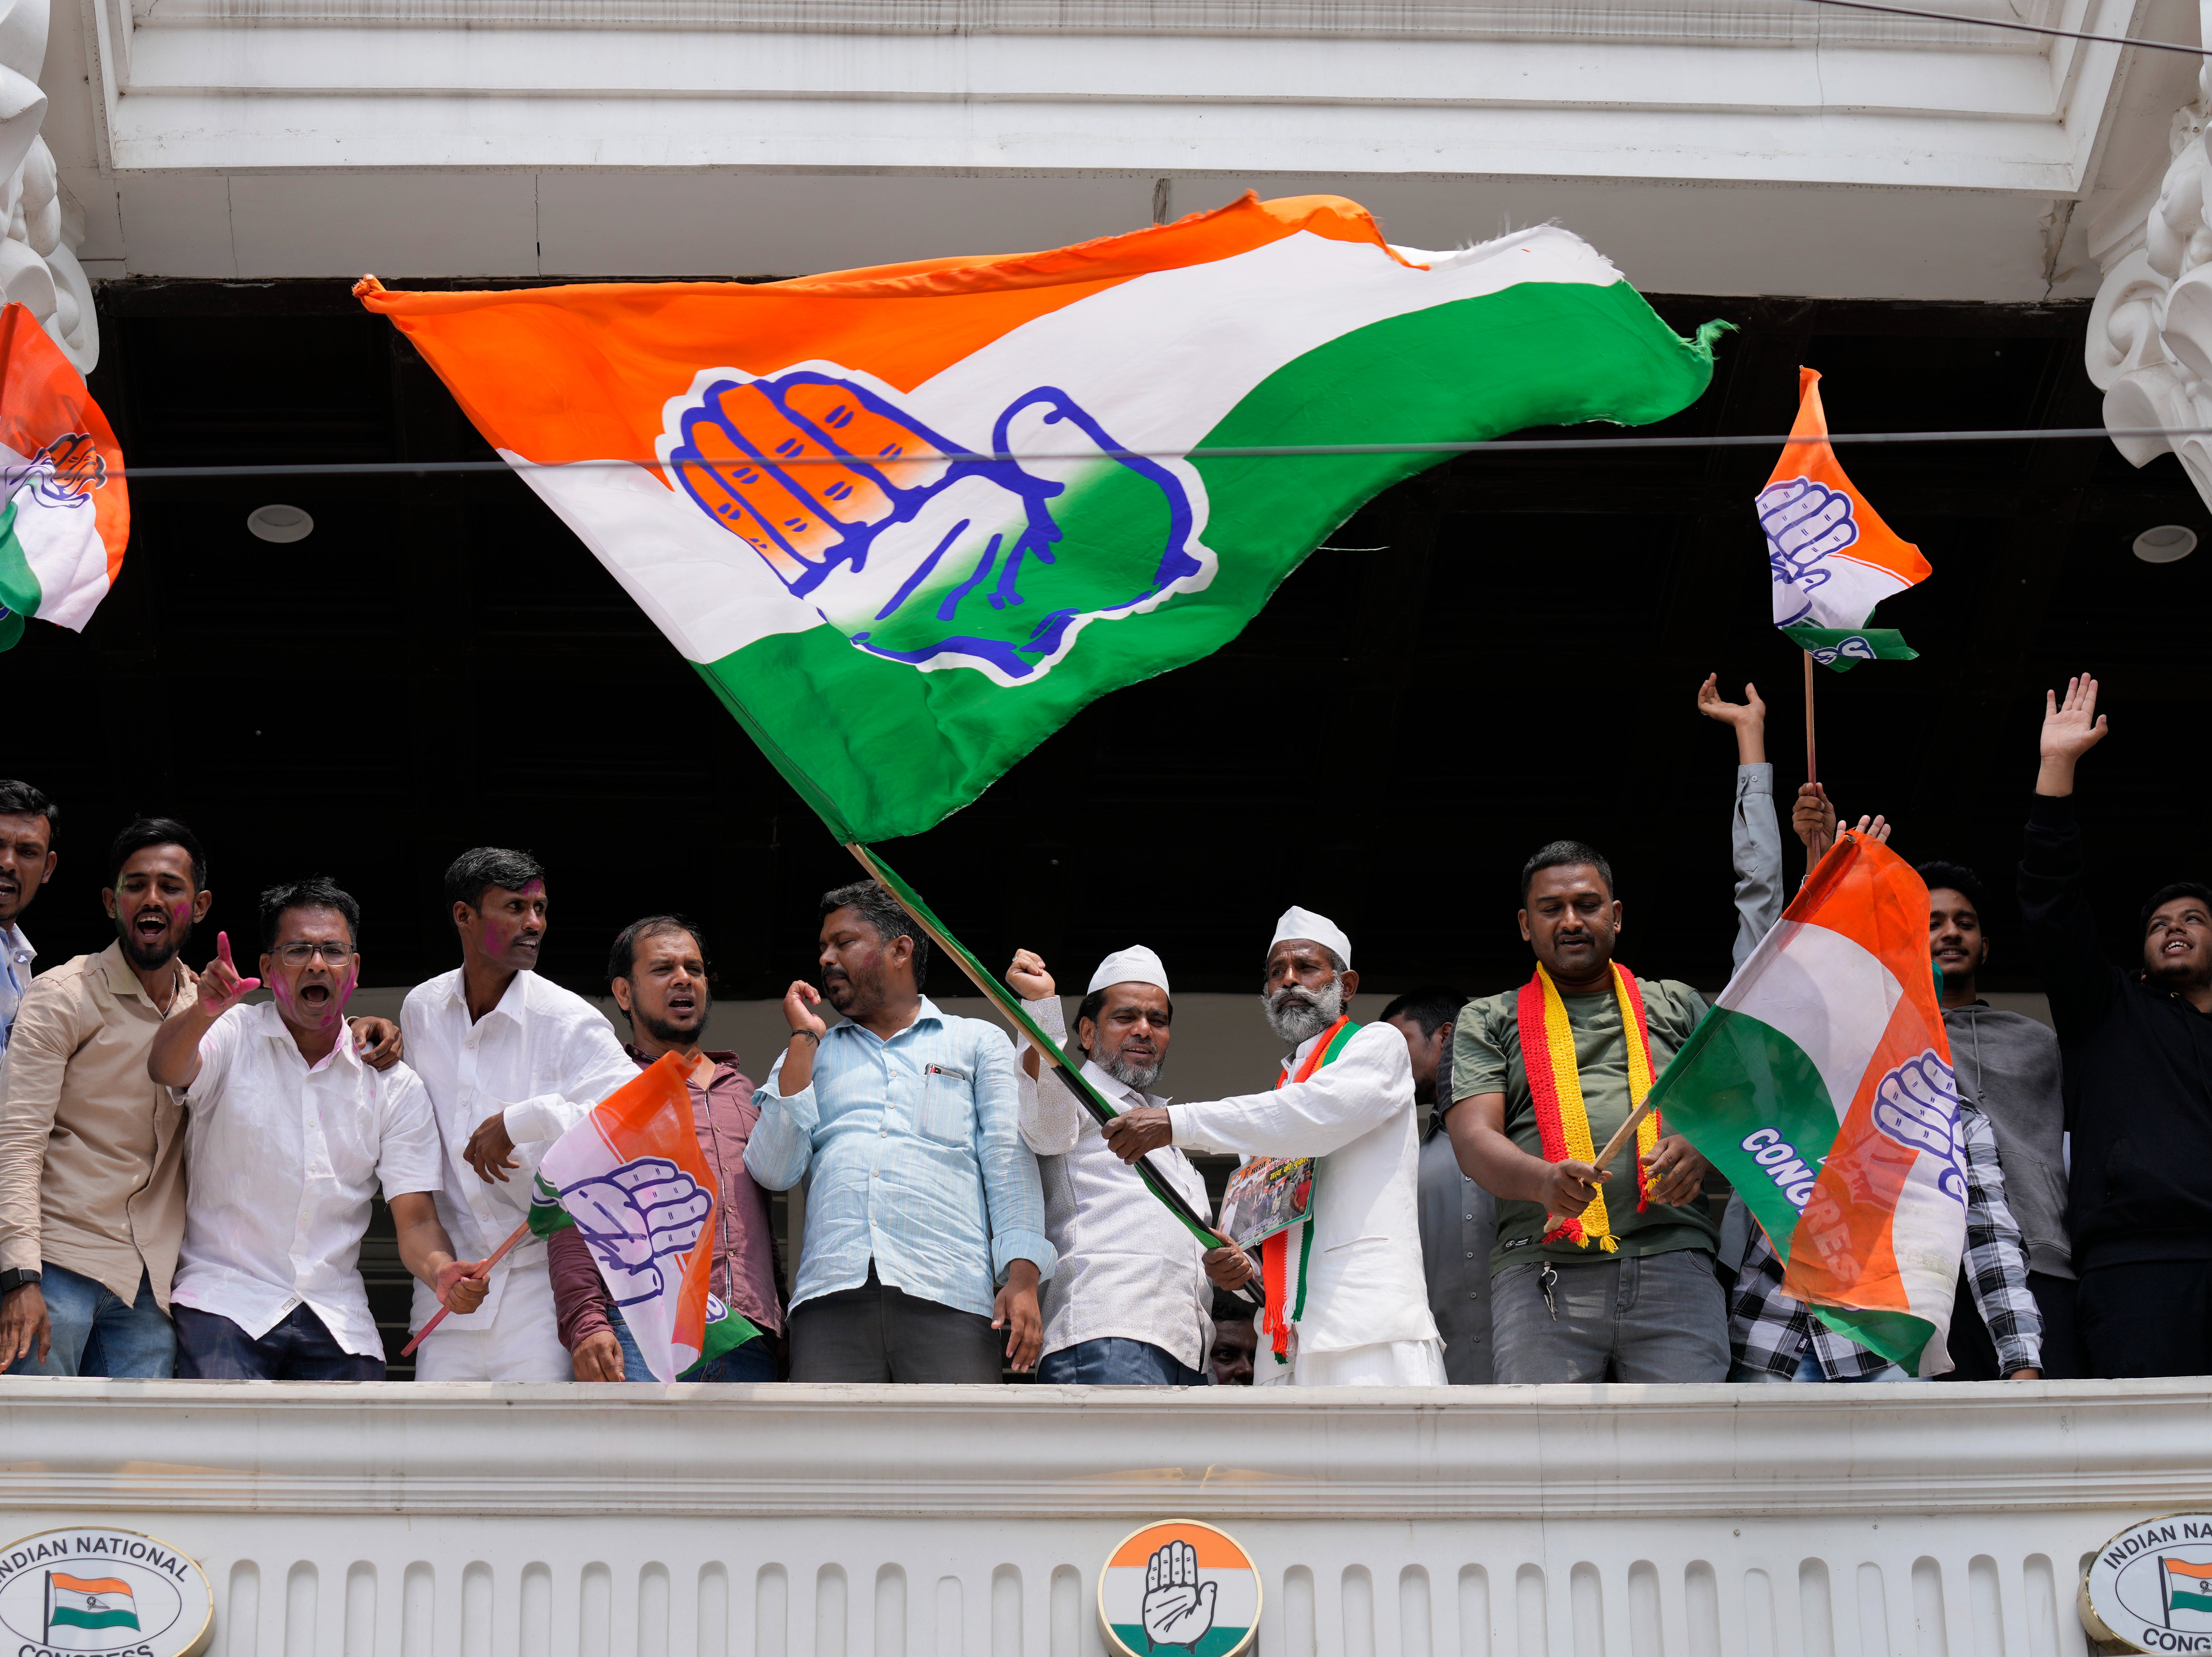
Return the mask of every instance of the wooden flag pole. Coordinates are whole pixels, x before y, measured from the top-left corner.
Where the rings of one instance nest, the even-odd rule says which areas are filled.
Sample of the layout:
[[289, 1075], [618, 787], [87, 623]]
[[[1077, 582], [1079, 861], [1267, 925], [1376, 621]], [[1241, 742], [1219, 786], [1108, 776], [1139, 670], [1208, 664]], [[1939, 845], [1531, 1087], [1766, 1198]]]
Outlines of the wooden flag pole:
[[[522, 1241], [531, 1230], [526, 1218], [481, 1266], [478, 1275], [487, 1278], [491, 1268]], [[450, 1314], [451, 1308], [442, 1307], [402, 1350], [401, 1357], [411, 1356], [425, 1339]]]
[[[904, 883], [865, 846], [854, 841], [845, 846], [872, 878], [876, 880], [994, 1007], [1022, 1030], [1045, 1060], [1060, 1071], [1061, 1081], [1102, 1126], [1119, 1114], [1080, 1074], [1081, 1064], [1066, 1054], [1024, 1011], [1018, 999], [948, 933]], [[1176, 1189], [1157, 1174], [1146, 1157], [1131, 1165], [1145, 1185], [1208, 1250], [1223, 1245], [1220, 1237]], [[1257, 1301], [1249, 1291], [1234, 1291], [1249, 1300]]]
[[[1808, 783], [1817, 783], [1814, 701], [1814, 659], [1808, 649], [1803, 652], [1804, 698]], [[1809, 844], [1807, 849], [1807, 874], [1808, 878], [1820, 859], [1820, 852]]]

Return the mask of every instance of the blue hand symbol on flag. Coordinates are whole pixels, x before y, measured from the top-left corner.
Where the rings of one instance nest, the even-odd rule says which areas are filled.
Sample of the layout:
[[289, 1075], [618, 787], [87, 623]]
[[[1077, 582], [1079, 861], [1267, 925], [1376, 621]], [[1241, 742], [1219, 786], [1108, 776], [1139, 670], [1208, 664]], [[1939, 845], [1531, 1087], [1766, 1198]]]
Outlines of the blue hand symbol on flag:
[[665, 1157], [642, 1157], [560, 1189], [560, 1201], [592, 1247], [617, 1307], [653, 1300], [680, 1280], [684, 1261], [704, 1232], [714, 1205], [714, 1196]]
[[759, 379], [717, 373], [672, 413], [661, 454], [673, 483], [863, 650], [922, 667], [949, 661], [983, 668], [1011, 683], [1048, 668], [1087, 620], [1144, 607], [1212, 568], [1198, 555], [1192, 490], [1173, 468], [1128, 453], [1064, 390], [1041, 385], [1013, 398], [995, 417], [987, 452], [943, 434], [902, 407], [890, 389], [809, 366]]
[[1958, 1146], [1957, 1116], [1959, 1100], [1954, 1069], [1931, 1048], [1892, 1069], [1877, 1084], [1872, 1113], [1875, 1127], [1892, 1141], [1909, 1150], [1926, 1150], [1947, 1164], [1936, 1181], [1941, 1190], [1962, 1204], [1966, 1201], [1966, 1179]]
[[[1825, 559], [1857, 542], [1859, 532], [1850, 496], [1810, 479], [1801, 477], [1769, 485], [1759, 496], [1755, 506], [1767, 543], [1773, 582], [1807, 592], [1829, 580], [1831, 573], [1818, 567]], [[1778, 626], [1790, 626], [1811, 610], [1809, 603], [1785, 616], [1786, 606], [1778, 601], [1774, 610]]]

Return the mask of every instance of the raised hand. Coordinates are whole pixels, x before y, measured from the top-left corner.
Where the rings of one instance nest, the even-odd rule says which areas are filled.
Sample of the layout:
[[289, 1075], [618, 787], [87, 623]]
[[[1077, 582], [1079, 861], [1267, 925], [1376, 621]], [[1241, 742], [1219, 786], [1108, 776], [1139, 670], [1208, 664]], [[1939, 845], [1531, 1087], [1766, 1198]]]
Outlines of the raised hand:
[[811, 1034], [818, 1039], [827, 1032], [827, 1023], [814, 1010], [821, 1002], [821, 993], [815, 986], [804, 980], [793, 980], [783, 998], [782, 1009], [787, 1025], [793, 1031]]
[[216, 958], [205, 968], [198, 980], [198, 1004], [204, 1015], [210, 1020], [220, 1017], [260, 985], [261, 980], [241, 976], [236, 969], [226, 932], [219, 932]]
[[1174, 1539], [1156, 1551], [1147, 1563], [1146, 1591], [1141, 1605], [1141, 1618], [1150, 1648], [1156, 1650], [1164, 1646], [1181, 1646], [1194, 1654], [1198, 1644], [1214, 1624], [1218, 1583], [1201, 1580], [1194, 1547], [1188, 1542]]
[[1816, 858], [1824, 855], [1832, 843], [1838, 823], [1837, 813], [1826, 795], [1823, 786], [1814, 781], [1802, 786], [1792, 809], [1792, 828], [1797, 837]]
[[1044, 385], [1021, 392], [995, 416], [985, 450], [979, 430], [956, 439], [907, 406], [912, 398], [867, 376], [805, 367], [761, 379], [716, 379], [672, 408], [660, 450], [670, 480], [861, 650], [916, 665], [964, 663], [1010, 683], [1048, 669], [1086, 622], [1151, 604], [1172, 590], [1205, 586], [1215, 562], [1196, 535], [1196, 509], [1183, 471], [1130, 454], [1065, 391]]
[[2107, 731], [2106, 719], [2095, 713], [2099, 686], [2094, 677], [2086, 673], [2070, 679], [2063, 701], [2055, 693], [2046, 691], [2046, 710], [2039, 740], [2040, 765], [2035, 792], [2044, 796], [2063, 797], [2073, 792], [2075, 766], [2081, 757], [2104, 738]]
[[703, 1233], [713, 1209], [713, 1195], [665, 1157], [644, 1157], [562, 1189], [562, 1203], [592, 1248], [617, 1307], [656, 1298]]
[[1765, 763], [1764, 730], [1765, 707], [1752, 683], [1744, 687], [1746, 702], [1740, 704], [1727, 701], [1717, 690], [1717, 674], [1710, 674], [1698, 691], [1697, 707], [1703, 715], [1731, 726], [1736, 731], [1740, 764]]
[[1877, 843], [1887, 844], [1893, 828], [1881, 815], [1876, 814], [1871, 816], [1863, 816], [1853, 827], [1852, 832]]
[[1055, 984], [1041, 956], [1025, 949], [1017, 950], [1006, 974], [1006, 984], [1025, 1000], [1041, 1000], [1055, 994]]

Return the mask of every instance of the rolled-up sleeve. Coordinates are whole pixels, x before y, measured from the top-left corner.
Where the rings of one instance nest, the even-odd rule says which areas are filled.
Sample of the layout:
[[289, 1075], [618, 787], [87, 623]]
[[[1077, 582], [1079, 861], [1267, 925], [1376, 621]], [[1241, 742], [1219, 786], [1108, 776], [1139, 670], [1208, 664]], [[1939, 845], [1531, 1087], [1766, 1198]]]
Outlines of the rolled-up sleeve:
[[976, 1145], [990, 1228], [994, 1282], [1005, 1282], [1013, 1259], [1034, 1261], [1042, 1279], [1050, 1279], [1057, 1266], [1057, 1253], [1045, 1235], [1042, 1184], [1036, 1160], [1019, 1132], [1018, 1070], [1011, 1044], [995, 1029], [978, 1042], [974, 1057]]
[[[769, 1076], [753, 1096], [761, 1114], [749, 1137], [744, 1156], [744, 1166], [757, 1183], [771, 1191], [788, 1191], [805, 1176], [811, 1161], [814, 1132], [819, 1120], [817, 1097], [812, 1083], [787, 1097], [778, 1091], [782, 1061], [780, 1056]], [[818, 1049], [816, 1057], [817, 1069], [823, 1061]]]
[[19, 1005], [12, 1036], [0, 1066], [0, 1270], [38, 1270], [42, 1266], [40, 1187], [46, 1147], [58, 1110], [66, 1068], [80, 1039], [71, 997], [42, 980], [33, 980]]

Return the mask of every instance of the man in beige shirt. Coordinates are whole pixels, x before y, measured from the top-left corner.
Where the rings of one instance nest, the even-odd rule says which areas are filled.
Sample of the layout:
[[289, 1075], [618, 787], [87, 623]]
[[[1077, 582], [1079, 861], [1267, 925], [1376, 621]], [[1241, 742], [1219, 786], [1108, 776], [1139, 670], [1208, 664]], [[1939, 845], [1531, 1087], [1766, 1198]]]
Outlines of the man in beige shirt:
[[[10, 1373], [167, 1378], [173, 1369], [174, 1336], [167, 1311], [185, 1223], [184, 1108], [147, 1074], [151, 1041], [164, 1021], [194, 1001], [196, 980], [179, 953], [211, 905], [204, 854], [190, 828], [171, 819], [142, 819], [124, 830], [109, 853], [110, 883], [101, 894], [118, 939], [101, 953], [79, 956], [34, 979], [21, 998], [0, 1080], [0, 1367]], [[384, 1065], [397, 1056], [393, 1031], [381, 1021], [361, 1021], [356, 1035], [375, 1040]]]

